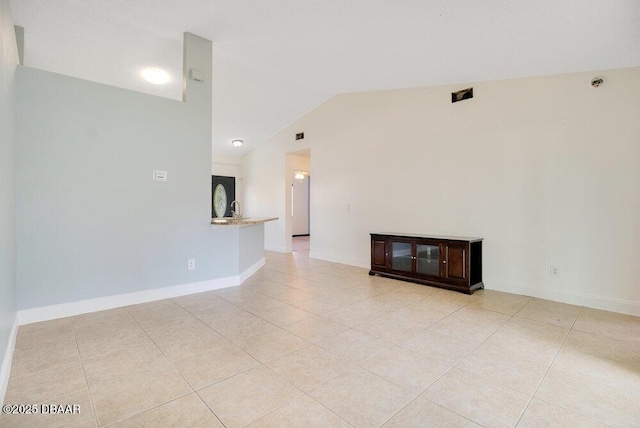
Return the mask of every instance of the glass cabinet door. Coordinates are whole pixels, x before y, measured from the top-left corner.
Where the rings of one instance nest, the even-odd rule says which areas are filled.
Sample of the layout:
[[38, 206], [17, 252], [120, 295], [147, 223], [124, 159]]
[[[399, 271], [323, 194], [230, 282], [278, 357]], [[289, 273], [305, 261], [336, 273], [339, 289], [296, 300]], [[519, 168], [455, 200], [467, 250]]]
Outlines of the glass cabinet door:
[[391, 241], [391, 249], [392, 253], [391, 268], [395, 270], [411, 272], [412, 270], [412, 252], [411, 243], [405, 242]]
[[416, 246], [417, 260], [416, 271], [421, 274], [436, 276], [440, 276], [440, 249], [438, 245], [417, 244]]

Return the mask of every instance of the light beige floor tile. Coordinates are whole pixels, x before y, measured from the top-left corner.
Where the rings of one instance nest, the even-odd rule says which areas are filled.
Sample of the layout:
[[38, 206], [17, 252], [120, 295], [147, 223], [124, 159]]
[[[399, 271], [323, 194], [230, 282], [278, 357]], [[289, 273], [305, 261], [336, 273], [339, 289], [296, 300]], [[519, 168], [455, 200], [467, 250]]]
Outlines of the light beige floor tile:
[[448, 370], [456, 364], [457, 359], [453, 358], [448, 359], [440, 356], [436, 357], [428, 357], [422, 354], [399, 347], [395, 346], [361, 363], [360, 366], [384, 378], [417, 394], [421, 393]]
[[279, 376], [264, 366], [260, 366], [198, 391], [198, 394], [213, 411], [227, 428], [242, 427], [262, 417], [302, 395], [301, 391]]
[[324, 297], [317, 296], [302, 300], [294, 303], [294, 307], [295, 306], [308, 312], [320, 315], [337, 309], [347, 305], [346, 303], [337, 299], [332, 299]]
[[186, 310], [191, 313], [227, 305], [230, 303], [209, 292], [204, 292], [175, 298], [172, 300], [175, 302]]
[[575, 322], [573, 329], [592, 334], [609, 337], [620, 340], [640, 342], [640, 317], [599, 310], [588, 308], [584, 308]]
[[326, 428], [330, 427], [341, 428], [348, 428], [352, 426], [308, 396], [303, 395], [271, 413], [248, 425], [248, 428], [280, 428], [287, 427], [292, 428], [296, 427], [303, 428]]
[[12, 404], [40, 403], [59, 396], [81, 390], [86, 387], [86, 381], [82, 366], [79, 360], [77, 362], [38, 371], [21, 375], [12, 375], [10, 378], [7, 391], [5, 397], [5, 403]]
[[337, 299], [347, 305], [351, 305], [362, 302], [385, 292], [384, 290], [378, 287], [364, 286], [366, 287], [358, 286], [347, 289], [333, 289], [327, 288], [328, 293], [323, 296], [333, 299]]
[[208, 427], [217, 428], [224, 428], [222, 424], [196, 394], [192, 393], [162, 405], [138, 414], [110, 426], [110, 428], [135, 428], [177, 427], [202, 428]]
[[468, 307], [484, 309], [509, 315], [513, 315], [525, 306], [532, 298], [528, 296], [513, 294], [490, 290], [485, 290], [485, 292], [476, 300], [468, 305]]
[[[364, 308], [368, 307], [372, 309], [378, 309], [387, 313], [395, 311], [410, 304], [415, 303], [420, 300], [410, 295], [408, 297], [401, 294], [384, 292], [372, 296], [352, 306], [356, 307], [360, 306]], [[367, 289], [368, 290], [364, 291], [368, 293], [372, 291]]]
[[640, 426], [640, 407], [637, 392], [631, 392], [608, 385], [566, 374], [559, 371], [552, 367], [546, 376], [536, 393], [535, 397], [580, 414], [613, 426]]
[[102, 311], [80, 315], [71, 318], [73, 329], [76, 334], [91, 334], [95, 332], [100, 332], [111, 329], [122, 329], [141, 328], [135, 320], [125, 308], [117, 308], [112, 310]]
[[391, 313], [390, 315], [394, 314], [407, 320], [414, 322], [423, 326], [423, 327], [427, 327], [444, 318], [450, 314], [438, 311], [430, 307], [423, 306], [418, 302], [399, 309]]
[[97, 424], [88, 391], [86, 388], [36, 404], [37, 413], [33, 414], [22, 414], [10, 415], [4, 414], [0, 415], [0, 426], [6, 428], [36, 428], [40, 427], [45, 428], [73, 428], [96, 427]]
[[133, 305], [127, 306], [126, 309], [130, 314], [134, 315], [139, 312], [148, 310], [150, 309], [161, 310], [164, 308], [172, 308], [177, 304], [170, 299], [162, 299], [164, 300], [159, 300]]
[[276, 299], [274, 299], [265, 295], [260, 295], [260, 297], [256, 297], [234, 303], [237, 306], [249, 312], [253, 312], [261, 310], [266, 310], [286, 307], [287, 304]]
[[125, 349], [129, 347], [147, 344], [151, 342], [147, 334], [136, 324], [132, 325], [115, 327], [94, 327], [81, 330], [76, 332], [76, 337], [78, 346], [82, 359], [91, 358], [104, 353], [119, 349]]
[[253, 314], [269, 322], [278, 326], [283, 326], [298, 321], [311, 317], [314, 314], [286, 304], [285, 306], [273, 308], [255, 308], [248, 310]]
[[169, 361], [151, 341], [146, 343], [103, 353], [97, 356], [84, 360], [84, 369], [89, 387], [92, 388], [109, 383], [123, 381], [134, 375], [157, 372], [170, 369], [171, 365]]
[[594, 335], [577, 331], [571, 331], [566, 341], [554, 362], [552, 367], [558, 372], [579, 377], [636, 393], [640, 390], [640, 342], [634, 342], [619, 340], [607, 337]]
[[122, 307], [113, 309], [78, 315], [70, 318], [74, 331], [97, 328], [104, 328], [108, 326], [112, 326], [121, 325], [133, 322], [133, 319], [129, 312], [126, 308]]
[[409, 402], [416, 397], [414, 394], [366, 370], [357, 367], [311, 391], [310, 396], [351, 424], [358, 427], [378, 427]]
[[292, 287], [269, 281], [266, 281], [256, 288], [256, 290], [270, 297], [289, 304], [312, 297], [314, 296], [310, 294]]
[[191, 386], [194, 390], [198, 390], [252, 368], [257, 367], [260, 363], [241, 349], [229, 342], [225, 344], [220, 344], [205, 351], [175, 362], [175, 366]]
[[290, 281], [292, 276], [285, 273], [280, 272], [268, 269], [263, 272], [263, 277], [268, 280], [273, 282], [286, 284], [289, 280]]
[[367, 304], [362, 304], [362, 301], [354, 304], [322, 314], [322, 316], [335, 322], [351, 327], [355, 327], [373, 320], [386, 314], [390, 311]]
[[522, 318], [567, 328], [571, 327], [580, 313], [582, 307], [552, 301], [534, 298], [518, 312], [514, 316], [518, 318]]
[[269, 362], [268, 361], [267, 366], [284, 378], [303, 391], [308, 391], [341, 374], [354, 365], [341, 359], [331, 353], [315, 346], [310, 346]]
[[460, 339], [472, 343], [479, 344], [487, 339], [509, 319], [509, 316], [495, 312], [487, 311], [482, 309], [470, 310], [464, 308], [429, 327], [429, 330]]
[[535, 428], [539, 427], [552, 428], [579, 427], [592, 428], [604, 428], [608, 426], [578, 414], [538, 399], [534, 398], [529, 405], [517, 426], [520, 428]]
[[225, 306], [196, 313], [198, 318], [224, 336], [231, 340], [238, 340], [253, 335], [265, 332], [276, 327], [272, 324], [256, 316], [234, 306]]
[[162, 370], [154, 370], [132, 371], [126, 379], [112, 382], [106, 382], [90, 383], [89, 386], [99, 425], [104, 426], [127, 418], [158, 406], [190, 393], [192, 390], [180, 375], [174, 368], [170, 367]]
[[12, 373], [17, 376], [34, 372], [41, 370], [65, 365], [80, 361], [80, 357], [77, 344], [73, 333], [57, 336], [57, 341], [46, 340], [40, 345], [32, 344], [27, 348], [22, 346], [14, 351], [12, 369]]
[[231, 303], [235, 303], [248, 300], [247, 299], [264, 297], [264, 295], [255, 290], [255, 284], [261, 280], [257, 276], [253, 276], [243, 284], [238, 286], [230, 287], [211, 291], [211, 293]]
[[421, 396], [419, 396], [396, 414], [389, 421], [383, 425], [383, 428], [418, 428], [431, 427], [462, 428], [470, 428], [479, 427], [481, 426], [457, 414], [434, 403]]
[[507, 388], [513, 389], [528, 395], [533, 395], [548, 369], [549, 365], [524, 359], [517, 355], [512, 355], [501, 350], [481, 346], [472, 352], [455, 366], [457, 368], [484, 378], [490, 380], [495, 384]]
[[293, 334], [281, 329], [277, 328], [235, 341], [236, 345], [255, 358], [259, 361], [263, 363], [290, 353], [310, 345], [310, 343], [300, 338]]
[[436, 291], [432, 294], [427, 296], [423, 299], [415, 304], [416, 306], [421, 307], [427, 310], [435, 310], [446, 313], [448, 315], [471, 303], [480, 297], [477, 293], [473, 295], [467, 295], [457, 292], [439, 289], [433, 289]]
[[406, 318], [402, 313], [393, 312], [354, 328], [357, 330], [390, 342], [398, 343], [426, 328], [423, 324], [418, 323]]
[[355, 330], [349, 330], [335, 336], [316, 343], [316, 345], [334, 354], [342, 359], [352, 363], [359, 363], [378, 354], [383, 351], [389, 348], [391, 344], [385, 341]]
[[525, 319], [512, 318], [503, 325], [485, 342], [480, 346], [490, 348], [503, 353], [547, 365], [550, 365], [556, 356], [569, 331], [568, 329]]
[[[228, 425], [277, 426], [341, 426], [349, 421], [357, 426], [415, 426], [433, 425], [472, 426], [471, 417], [480, 424], [512, 426], [521, 414], [520, 426], [596, 426], [602, 422], [617, 426], [640, 426], [637, 395], [640, 391], [640, 318], [482, 289], [470, 295], [367, 275], [367, 270], [308, 258], [308, 252], [287, 255], [267, 252], [267, 264], [241, 286], [22, 326], [19, 330], [6, 402], [76, 401], [89, 411], [76, 418], [49, 420], [0, 417], [0, 426], [94, 426], [96, 418], [88, 396], [86, 375], [101, 423], [120, 421], [130, 426], [199, 425], [199, 416], [208, 415], [202, 426], [222, 426], [191, 389], [210, 393], [213, 402], [228, 415]], [[343, 412], [344, 420], [299, 390], [325, 394], [321, 398]], [[268, 362], [266, 367], [229, 341], [238, 341]], [[537, 395], [523, 413], [522, 402], [541, 380]], [[409, 399], [426, 388], [420, 397], [405, 406]], [[398, 390], [408, 394], [406, 401], [398, 398]], [[544, 370], [554, 362], [544, 379]]]
[[349, 329], [349, 327], [343, 325], [318, 316], [314, 315], [284, 326], [282, 328], [304, 339], [314, 343], [334, 336]]
[[428, 330], [424, 330], [400, 343], [400, 346], [429, 356], [436, 355], [449, 359], [458, 360], [462, 359], [476, 347], [475, 343], [469, 342]]
[[217, 346], [221, 343], [227, 342], [227, 339], [206, 325], [198, 321], [197, 323], [175, 331], [159, 332], [151, 335], [152, 340], [169, 359], [174, 362], [204, 351], [210, 348]]
[[147, 332], [159, 331], [179, 325], [193, 323], [195, 317], [176, 303], [172, 301], [171, 303], [158, 308], [153, 308], [137, 311], [131, 315], [139, 325]]
[[384, 294], [393, 298], [405, 304], [411, 304], [421, 300], [437, 292], [431, 287], [416, 284], [401, 282], [399, 281], [391, 287], [384, 287]]
[[44, 345], [55, 345], [61, 342], [65, 342], [73, 339], [73, 330], [69, 317], [60, 319], [23, 325], [19, 327], [16, 339], [15, 350], [25, 350], [34, 347], [41, 347]]
[[252, 286], [250, 290], [245, 289], [233, 290], [234, 287], [225, 291], [213, 291], [216, 295], [231, 303], [240, 307], [249, 307], [253, 306], [266, 308], [282, 306], [285, 304], [284, 303], [263, 294], [258, 291], [256, 286]]
[[464, 371], [453, 368], [432, 386], [423, 393], [424, 397], [458, 414], [484, 426], [511, 427], [515, 425], [530, 399], [527, 395], [503, 387], [494, 383], [489, 380]]

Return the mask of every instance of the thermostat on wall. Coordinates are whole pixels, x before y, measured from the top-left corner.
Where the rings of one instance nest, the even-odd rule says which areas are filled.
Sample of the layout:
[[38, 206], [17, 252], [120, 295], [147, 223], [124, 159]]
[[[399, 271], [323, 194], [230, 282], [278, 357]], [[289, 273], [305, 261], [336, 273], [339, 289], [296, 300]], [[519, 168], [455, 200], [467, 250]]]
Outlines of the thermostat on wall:
[[167, 181], [167, 173], [166, 171], [154, 170], [153, 173], [153, 180], [156, 181]]

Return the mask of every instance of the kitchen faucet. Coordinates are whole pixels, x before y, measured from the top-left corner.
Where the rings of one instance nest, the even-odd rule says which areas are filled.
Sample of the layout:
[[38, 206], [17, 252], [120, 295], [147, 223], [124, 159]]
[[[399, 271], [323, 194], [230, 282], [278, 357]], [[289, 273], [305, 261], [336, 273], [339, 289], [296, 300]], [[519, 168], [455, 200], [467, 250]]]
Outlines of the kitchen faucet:
[[[233, 219], [237, 220], [241, 220], [242, 218], [240, 203], [236, 200], [235, 200], [231, 202], [230, 206], [232, 210], [232, 215]], [[234, 203], [235, 205], [235, 211], [234, 208]]]

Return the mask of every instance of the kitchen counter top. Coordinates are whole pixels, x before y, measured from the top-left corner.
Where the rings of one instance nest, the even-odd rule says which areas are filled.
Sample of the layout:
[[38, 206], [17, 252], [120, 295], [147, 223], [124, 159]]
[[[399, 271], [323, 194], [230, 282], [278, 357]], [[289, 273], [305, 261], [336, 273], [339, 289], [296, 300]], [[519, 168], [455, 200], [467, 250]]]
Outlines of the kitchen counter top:
[[212, 218], [211, 223], [213, 228], [214, 227], [246, 226], [249, 225], [262, 224], [266, 222], [278, 220], [278, 217], [259, 217], [251, 218], [253, 217], [246, 218], [239, 220], [235, 220], [230, 217], [223, 217], [221, 218]]

